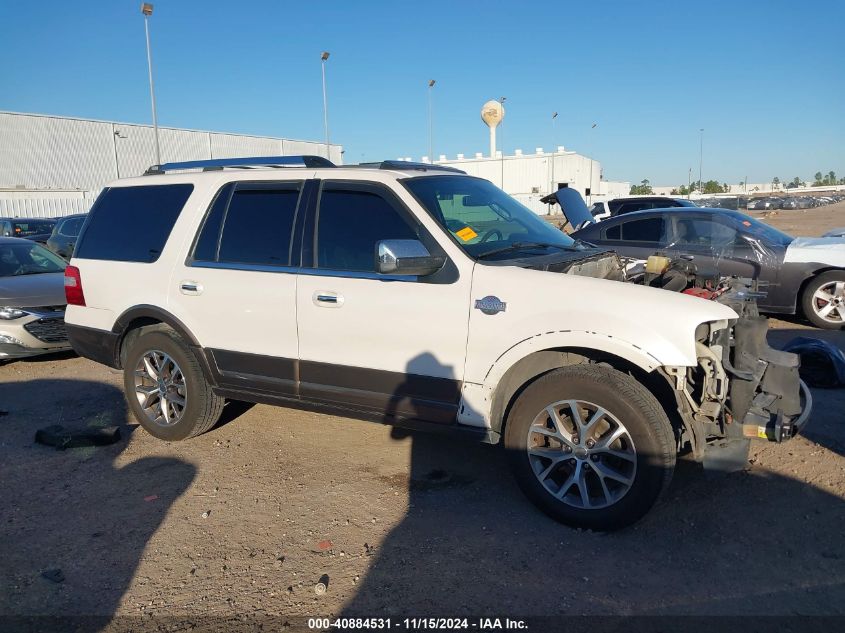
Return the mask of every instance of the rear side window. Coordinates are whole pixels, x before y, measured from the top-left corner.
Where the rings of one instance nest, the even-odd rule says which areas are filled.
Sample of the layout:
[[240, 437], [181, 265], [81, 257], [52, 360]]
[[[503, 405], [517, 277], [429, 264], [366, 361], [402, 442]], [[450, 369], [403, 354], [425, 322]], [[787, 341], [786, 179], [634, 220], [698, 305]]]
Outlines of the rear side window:
[[613, 227], [606, 229], [605, 234], [605, 239], [612, 240], [617, 240], [621, 239], [621, 224]]
[[624, 214], [636, 211], [649, 209], [654, 208], [654, 204], [650, 202], [633, 202], [629, 203], [623, 203], [618, 207], [617, 214]]
[[300, 191], [298, 186], [269, 186], [235, 190], [227, 209], [220, 238], [218, 261], [223, 262], [257, 265], [280, 266], [289, 265], [291, 238]]
[[655, 242], [660, 242], [665, 232], [665, 223], [662, 217], [635, 220], [627, 222], [622, 225], [622, 239], [628, 241]]
[[75, 256], [82, 259], [105, 260], [150, 263], [157, 261], [175, 223], [193, 189], [192, 184], [175, 184], [112, 188], [103, 192], [92, 209], [88, 225], [77, 248]]
[[221, 228], [227, 207], [234, 188], [234, 183], [230, 183], [221, 190], [216, 197], [205, 219], [196, 243], [193, 256], [194, 260], [212, 262], [217, 260], [217, 252]]
[[78, 236], [84, 222], [85, 218], [79, 217], [81, 218], [73, 218], [62, 222], [59, 228], [59, 233], [64, 236], [69, 237], [74, 237]]

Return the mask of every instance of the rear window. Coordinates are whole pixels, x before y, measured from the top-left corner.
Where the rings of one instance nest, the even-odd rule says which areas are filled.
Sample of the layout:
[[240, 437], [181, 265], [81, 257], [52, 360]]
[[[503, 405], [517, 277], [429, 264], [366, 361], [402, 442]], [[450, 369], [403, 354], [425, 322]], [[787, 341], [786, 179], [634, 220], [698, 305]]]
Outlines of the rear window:
[[59, 228], [59, 233], [64, 236], [69, 237], [77, 237], [81, 229], [85, 219], [83, 216], [78, 218], [73, 218], [63, 221]]
[[112, 188], [103, 192], [93, 207], [88, 224], [77, 247], [75, 257], [83, 259], [104, 260], [151, 263], [157, 260], [184, 205], [193, 190], [193, 184], [175, 184]]
[[12, 236], [19, 237], [28, 237], [34, 235], [51, 233], [53, 229], [55, 222], [51, 221], [24, 221], [22, 222], [16, 221], [12, 223]]

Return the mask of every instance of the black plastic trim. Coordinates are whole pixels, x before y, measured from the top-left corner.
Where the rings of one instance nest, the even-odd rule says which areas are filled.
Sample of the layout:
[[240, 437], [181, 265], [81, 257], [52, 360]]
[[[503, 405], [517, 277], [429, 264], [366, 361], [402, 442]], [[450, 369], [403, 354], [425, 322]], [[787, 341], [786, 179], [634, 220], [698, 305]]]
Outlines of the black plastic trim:
[[81, 356], [113, 368], [118, 368], [118, 353], [121, 334], [72, 324], [65, 324], [69, 341], [75, 352]]
[[162, 309], [152, 305], [142, 304], [128, 309], [119, 316], [112, 328], [112, 332], [117, 334], [122, 338], [131, 322], [140, 318], [148, 318], [156, 320], [166, 324], [172, 328], [184, 339], [193, 346], [199, 346], [199, 342], [185, 325], [176, 317]]

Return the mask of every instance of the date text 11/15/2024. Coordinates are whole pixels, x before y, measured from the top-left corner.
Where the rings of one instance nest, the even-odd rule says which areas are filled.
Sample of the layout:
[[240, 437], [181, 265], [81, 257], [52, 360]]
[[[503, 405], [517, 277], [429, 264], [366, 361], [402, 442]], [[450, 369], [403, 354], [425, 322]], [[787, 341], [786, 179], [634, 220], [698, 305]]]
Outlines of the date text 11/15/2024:
[[524, 620], [507, 618], [453, 618], [422, 617], [418, 618], [315, 618], [308, 618], [308, 628], [313, 630], [326, 631], [338, 630], [342, 631], [373, 630], [487, 630], [524, 630], [528, 628], [527, 624]]

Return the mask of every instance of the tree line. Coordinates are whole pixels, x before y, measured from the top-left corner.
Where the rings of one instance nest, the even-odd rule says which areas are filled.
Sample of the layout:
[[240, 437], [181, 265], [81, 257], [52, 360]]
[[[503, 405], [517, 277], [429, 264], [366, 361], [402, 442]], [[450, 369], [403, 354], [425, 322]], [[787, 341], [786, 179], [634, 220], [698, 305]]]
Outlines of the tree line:
[[[671, 190], [670, 195], [687, 195], [696, 191], [706, 194], [731, 193], [731, 185], [714, 180], [704, 181], [694, 181], [688, 185], [681, 185]], [[845, 185], [845, 177], [837, 178], [835, 172], [831, 170], [826, 175], [818, 171], [814, 177], [813, 187], [837, 185]], [[772, 179], [773, 189], [778, 189], [782, 184], [787, 189], [806, 187], [807, 183], [796, 176], [791, 181], [784, 183], [776, 176]], [[654, 191], [648, 179], [643, 179], [640, 184], [632, 185], [630, 191], [630, 195], [652, 195]], [[738, 185], [744, 190], [746, 182], [742, 181]]]

